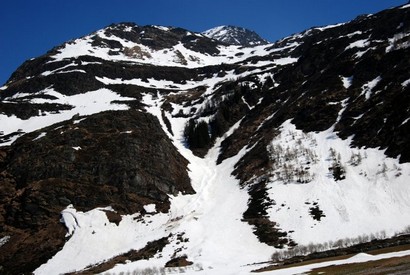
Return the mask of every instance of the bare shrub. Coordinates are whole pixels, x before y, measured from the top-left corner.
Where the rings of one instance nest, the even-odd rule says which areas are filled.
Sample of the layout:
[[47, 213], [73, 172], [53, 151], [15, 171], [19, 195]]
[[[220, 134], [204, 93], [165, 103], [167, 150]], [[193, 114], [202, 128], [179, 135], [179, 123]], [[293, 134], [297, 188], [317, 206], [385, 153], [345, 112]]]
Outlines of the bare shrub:
[[357, 166], [361, 164], [362, 160], [362, 156], [360, 152], [356, 153], [352, 153], [351, 157], [349, 161], [352, 166]]
[[406, 227], [405, 228], [402, 232], [404, 234], [410, 234], [410, 225]]
[[[386, 239], [387, 235], [384, 230], [379, 232], [368, 235], [364, 234], [353, 238], [348, 238], [340, 239], [334, 242], [332, 241], [317, 244], [311, 243], [307, 245], [298, 245], [292, 248], [288, 248], [287, 250], [282, 250], [276, 251], [272, 254], [271, 258], [273, 262], [278, 262], [297, 256], [303, 256], [311, 254], [317, 252], [321, 252], [334, 249], [350, 247], [362, 243], [366, 243], [376, 239]], [[410, 233], [410, 224], [401, 232], [404, 233]]]

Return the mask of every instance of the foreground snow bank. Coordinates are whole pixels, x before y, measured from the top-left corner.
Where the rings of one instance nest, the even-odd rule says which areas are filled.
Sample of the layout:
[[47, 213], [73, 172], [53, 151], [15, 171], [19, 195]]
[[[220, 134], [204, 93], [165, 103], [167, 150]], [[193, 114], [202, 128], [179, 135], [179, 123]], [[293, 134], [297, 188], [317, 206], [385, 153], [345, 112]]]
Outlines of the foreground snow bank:
[[[67, 237], [71, 236], [64, 246], [62, 250], [46, 263], [39, 267], [34, 273], [37, 274], [58, 274], [76, 271], [97, 264], [113, 257], [127, 252], [133, 249], [137, 250], [142, 248], [150, 241], [159, 239], [168, 235], [164, 226], [168, 221], [168, 216], [164, 214], [146, 215], [142, 218], [139, 213], [131, 215], [124, 215], [118, 225], [109, 221], [106, 214], [107, 211], [115, 211], [110, 207], [102, 208], [98, 208], [85, 212], [78, 211], [71, 205], [61, 212], [62, 217], [61, 220], [65, 225], [67, 229]], [[151, 204], [146, 207], [152, 209]]]

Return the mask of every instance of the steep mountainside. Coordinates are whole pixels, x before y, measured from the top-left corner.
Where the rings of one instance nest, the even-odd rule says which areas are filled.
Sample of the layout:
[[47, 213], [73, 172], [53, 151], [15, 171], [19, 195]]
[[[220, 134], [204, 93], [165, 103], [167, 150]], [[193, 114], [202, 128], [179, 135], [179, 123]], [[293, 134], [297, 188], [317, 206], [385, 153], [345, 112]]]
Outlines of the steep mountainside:
[[158, 273], [165, 267], [189, 266], [186, 271], [204, 270], [212, 274], [246, 274], [258, 266], [252, 264], [269, 260], [272, 253], [314, 243], [321, 249], [339, 247], [369, 238], [384, 238], [404, 231], [410, 224], [410, 96], [410, 4], [373, 15], [361, 16], [348, 23], [312, 29], [283, 39], [273, 44], [220, 42], [216, 36], [200, 34], [179, 28], [152, 26], [138, 26], [132, 23], [116, 24], [52, 49], [44, 55], [27, 61], [18, 68], [0, 91], [0, 271], [5, 274], [33, 273], [38, 274], [125, 272], [150, 269]]
[[219, 26], [203, 32], [202, 34], [208, 37], [230, 45], [254, 46], [259, 45], [263, 45], [268, 44], [268, 41], [262, 38], [255, 32], [244, 28], [232, 26]]

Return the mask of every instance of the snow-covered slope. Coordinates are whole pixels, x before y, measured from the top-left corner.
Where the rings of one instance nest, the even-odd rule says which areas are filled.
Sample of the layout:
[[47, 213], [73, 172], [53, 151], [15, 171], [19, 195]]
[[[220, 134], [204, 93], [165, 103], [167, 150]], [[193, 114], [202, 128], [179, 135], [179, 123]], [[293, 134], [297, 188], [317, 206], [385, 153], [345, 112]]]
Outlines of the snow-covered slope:
[[22, 65], [0, 90], [0, 162], [1, 222], [4, 229], [0, 236], [0, 258], [8, 273], [54, 274], [78, 271], [94, 273], [148, 272], [160, 274], [180, 271], [203, 274], [247, 274], [269, 260], [273, 253], [312, 243], [323, 250], [374, 238], [382, 239], [406, 231], [410, 223], [410, 185], [409, 104], [410, 54], [407, 40], [410, 30], [402, 18], [409, 18], [409, 6], [405, 6], [333, 26], [314, 28], [270, 44], [244, 47], [217, 41], [227, 34], [225, 27], [200, 34], [178, 28], [154, 26], [143, 27], [128, 23], [113, 25], [89, 35], [66, 43]]
[[[267, 54], [263, 47], [255, 49], [253, 48], [243, 49], [244, 55], [238, 57], [237, 55], [239, 46], [227, 46], [217, 45], [215, 49], [217, 54], [204, 53], [196, 51], [179, 42], [169, 47], [156, 49], [138, 42], [128, 40], [121, 37], [107, 36], [107, 29], [98, 31], [94, 34], [75, 40], [59, 49], [56, 54], [51, 56], [55, 61], [81, 56], [94, 56], [104, 60], [123, 61], [160, 66], [173, 66], [194, 68], [196, 67], [214, 65], [222, 63], [234, 63], [245, 59], [251, 53], [259, 55], [263, 55]], [[107, 40], [116, 44], [116, 48], [106, 47], [103, 45], [96, 47], [92, 44], [96, 37], [102, 40]], [[192, 36], [191, 39], [203, 39], [203, 35], [187, 32], [185, 36]], [[160, 32], [169, 32], [169, 29], [159, 29]], [[145, 35], [142, 30], [139, 35]], [[140, 40], [144, 41], [143, 36]], [[46, 74], [51, 72], [43, 72]]]
[[[351, 147], [351, 139], [341, 140], [333, 128], [317, 133], [304, 133], [296, 128], [290, 121], [286, 121], [280, 128], [280, 133], [271, 143], [268, 148], [274, 161], [273, 169], [267, 186], [269, 199], [275, 202], [268, 210], [269, 218], [279, 223], [284, 230], [291, 233], [291, 238], [299, 244], [320, 243], [342, 239], [354, 238], [364, 235], [376, 235], [380, 234], [391, 236], [404, 229], [408, 226], [410, 218], [410, 204], [407, 199], [410, 195], [409, 177], [410, 167], [408, 163], [400, 164], [397, 159], [385, 157], [383, 150], [377, 149]], [[341, 167], [341, 179], [337, 179], [335, 171], [337, 167]]]

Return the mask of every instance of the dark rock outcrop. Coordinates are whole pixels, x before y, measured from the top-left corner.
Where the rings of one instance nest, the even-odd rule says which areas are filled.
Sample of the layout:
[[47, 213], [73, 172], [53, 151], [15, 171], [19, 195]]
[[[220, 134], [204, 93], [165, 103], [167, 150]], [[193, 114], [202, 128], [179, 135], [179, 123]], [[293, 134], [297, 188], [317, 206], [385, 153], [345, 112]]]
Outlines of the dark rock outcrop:
[[1, 198], [0, 219], [2, 223], [2, 235], [8, 235], [12, 238], [0, 251], [0, 257], [3, 268], [11, 273], [18, 272], [28, 272], [33, 270], [57, 252], [64, 243], [65, 227], [58, 222], [60, 212], [71, 203], [79, 210], [86, 211], [99, 207], [111, 206], [121, 214], [144, 212], [143, 205], [155, 203], [158, 211], [167, 211], [169, 207], [168, 195], [180, 193], [187, 194], [194, 193], [187, 172], [187, 161], [180, 155], [162, 130], [157, 119], [151, 115], [138, 111], [110, 111], [85, 118], [79, 122], [63, 123], [41, 130], [48, 134], [36, 140], [41, 132], [35, 132], [25, 135], [8, 148], [1, 151]]

